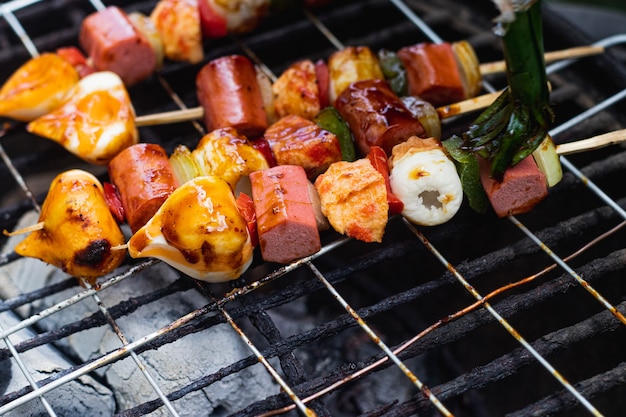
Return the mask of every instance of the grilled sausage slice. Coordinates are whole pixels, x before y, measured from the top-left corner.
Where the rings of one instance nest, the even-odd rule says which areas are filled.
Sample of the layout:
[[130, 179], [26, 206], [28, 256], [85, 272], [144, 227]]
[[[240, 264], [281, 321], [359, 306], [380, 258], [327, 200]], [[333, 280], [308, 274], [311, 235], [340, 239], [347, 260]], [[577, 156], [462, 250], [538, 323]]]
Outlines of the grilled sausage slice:
[[386, 81], [373, 79], [352, 83], [340, 94], [336, 102], [337, 109], [343, 118], [349, 125], [353, 133], [357, 147], [362, 155], [367, 155], [371, 146], [379, 146], [383, 148], [387, 155], [391, 154], [393, 146], [406, 140], [412, 136], [424, 137], [426, 131], [422, 125], [405, 106], [402, 101], [391, 89]]
[[484, 189], [495, 212], [499, 217], [503, 217], [525, 213], [529, 211], [533, 208], [548, 195], [547, 185], [545, 175], [540, 171], [531, 155], [525, 158], [517, 164], [505, 170], [504, 176], [501, 182], [490, 177], [490, 170], [488, 162], [482, 158], [479, 158], [481, 181]]
[[418, 96], [436, 107], [460, 101], [466, 98], [465, 89], [454, 52], [451, 44], [447, 43], [434, 44], [425, 42], [401, 48], [397, 53], [406, 68], [410, 95]]
[[257, 79], [256, 71], [251, 61], [243, 55], [229, 55], [210, 61], [199, 71], [196, 80], [198, 99], [204, 110], [204, 122], [208, 131], [231, 126], [251, 140], [260, 137], [268, 126], [262, 95]]
[[157, 59], [156, 54], [147, 38], [133, 26], [125, 12], [116, 6], [110, 6], [103, 10], [93, 13], [84, 19], [80, 29], [79, 42], [86, 54], [91, 57], [94, 67], [101, 71], [112, 71], [119, 75], [128, 87], [150, 76], [155, 70], [157, 66]]
[[265, 261], [285, 264], [300, 258], [314, 254], [321, 249], [321, 243], [315, 215], [309, 195], [309, 182], [303, 167], [291, 165], [279, 165], [268, 169], [253, 172], [250, 177], [257, 221], [257, 228], [262, 256]]

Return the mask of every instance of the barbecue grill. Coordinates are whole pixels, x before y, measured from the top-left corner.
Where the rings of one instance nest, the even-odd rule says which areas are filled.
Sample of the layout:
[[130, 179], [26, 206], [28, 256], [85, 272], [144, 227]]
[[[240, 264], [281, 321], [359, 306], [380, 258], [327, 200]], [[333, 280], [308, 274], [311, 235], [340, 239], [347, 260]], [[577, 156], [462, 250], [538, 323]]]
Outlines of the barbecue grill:
[[[40, 275], [37, 260], [17, 259], [10, 250], [11, 241], [3, 237], [6, 248], [0, 260], [1, 276], [20, 275], [23, 286], [11, 293], [5, 284], [1, 302], [0, 415], [190, 415], [198, 403], [211, 416], [255, 416], [281, 413], [354, 416], [457, 415], [461, 416], [622, 415], [626, 407], [626, 296], [624, 230], [626, 190], [618, 179], [626, 175], [626, 150], [617, 145], [561, 158], [566, 176], [531, 213], [508, 218], [476, 213], [465, 205], [451, 222], [432, 228], [414, 227], [399, 216], [391, 219], [382, 244], [365, 244], [325, 231], [321, 252], [287, 266], [263, 263], [257, 253], [253, 267], [236, 282], [221, 285], [199, 283], [154, 260], [128, 261], [113, 274], [102, 278], [94, 288], [83, 287], [73, 278], [56, 273], [54, 281]], [[490, 1], [461, 1], [343, 0], [315, 10], [290, 10], [270, 16], [252, 33], [205, 43], [206, 60], [233, 53], [245, 53], [270, 74], [278, 74], [300, 58], [319, 59], [348, 44], [393, 49], [422, 41], [470, 41], [482, 63], [502, 59], [499, 40], [490, 29], [497, 12]], [[607, 48], [602, 55], [552, 64], [549, 70], [556, 121], [550, 133], [558, 144], [626, 128], [624, 96], [626, 89], [626, 37], [617, 35], [597, 42]], [[84, 164], [51, 142], [29, 135], [19, 124], [5, 123], [2, 140], [0, 228], [11, 230], [22, 222], [34, 222], [52, 175]], [[86, 15], [105, 6], [97, 0], [14, 0], [0, 4], [0, 79], [4, 79], [31, 55], [77, 43], [79, 24]], [[194, 77], [202, 65], [167, 63], [159, 73], [129, 90], [138, 116], [197, 106]], [[201, 123], [190, 122], [140, 128], [141, 140], [160, 144], [170, 153], [179, 143], [192, 147], [204, 133]], [[544, 11], [546, 51], [589, 44], [588, 39], [547, 6]], [[463, 131], [476, 113], [444, 121], [443, 137]], [[63, 357], [63, 364], [35, 374], [36, 357]], [[105, 3], [149, 14], [155, 1]], [[81, 342], [108, 334], [108, 342], [96, 351], [83, 352]], [[501, 89], [506, 81], [500, 74], [485, 78], [485, 91]], [[119, 389], [134, 384], [147, 387], [143, 395], [130, 398]], [[225, 353], [219, 368], [202, 368], [206, 360]], [[103, 395], [100, 403], [80, 397], [88, 389]], [[259, 397], [249, 395], [249, 381], [261, 387]], [[227, 343], [213, 345], [217, 333], [225, 333]], [[103, 167], [85, 167], [105, 180]], [[180, 376], [187, 363], [193, 363], [193, 372]], [[233, 400], [212, 401], [216, 398], [240, 397], [235, 408]], [[124, 364], [126, 375], [110, 376]], [[228, 381], [234, 392], [219, 393]], [[167, 320], [153, 318], [165, 308]], [[228, 355], [237, 345], [243, 355]], [[188, 340], [200, 350], [188, 351]], [[73, 383], [82, 389], [66, 391]]]

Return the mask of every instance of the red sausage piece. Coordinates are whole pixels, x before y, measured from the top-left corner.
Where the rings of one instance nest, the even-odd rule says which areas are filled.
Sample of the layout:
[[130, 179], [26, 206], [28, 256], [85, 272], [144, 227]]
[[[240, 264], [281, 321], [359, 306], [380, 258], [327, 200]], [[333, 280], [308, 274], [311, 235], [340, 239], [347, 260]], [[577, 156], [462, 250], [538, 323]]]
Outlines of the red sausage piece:
[[213, 60], [208, 63], [199, 71], [196, 80], [198, 99], [204, 110], [204, 119], [206, 127], [209, 131], [226, 127], [233, 127], [249, 139], [260, 137], [268, 126], [261, 90], [257, 80], [256, 71], [251, 61], [246, 57], [239, 55], [230, 55]]
[[167, 198], [178, 186], [166, 152], [162, 147], [156, 144], [140, 143], [127, 148], [110, 161], [108, 168], [111, 182], [116, 186], [119, 191], [127, 222], [134, 233], [145, 224], [156, 212]]
[[424, 137], [427, 133], [422, 125], [405, 106], [402, 101], [391, 89], [386, 81], [373, 79], [360, 81], [353, 83], [340, 94], [336, 101], [336, 107], [340, 114], [349, 125], [360, 153], [364, 156], [368, 154], [371, 146], [381, 146], [386, 154], [390, 155], [393, 147], [397, 144], [403, 142], [412, 136]]
[[118, 74], [127, 86], [134, 84], [150, 76], [155, 70], [157, 66], [157, 57], [149, 42], [132, 24], [125, 12], [115, 6], [110, 6], [103, 10], [87, 16], [83, 21], [78, 39], [83, 49], [92, 60], [95, 68], [101, 71], [107, 70]]
[[418, 96], [435, 106], [440, 106], [457, 102], [466, 98], [465, 92], [455, 56], [451, 44], [447, 43], [436, 44], [430, 43], [422, 43], [402, 48], [397, 52], [406, 69], [410, 95]]
[[268, 262], [287, 263], [306, 256], [312, 255], [321, 249], [321, 243], [314, 212], [309, 196], [307, 175], [301, 166], [281, 165], [272, 168], [253, 172], [250, 176], [253, 200], [255, 205], [259, 242], [263, 259]]
[[505, 217], [509, 215], [515, 215], [528, 212], [547, 196], [548, 192], [545, 176], [538, 168], [532, 156], [529, 156], [524, 159], [514, 166], [507, 169], [504, 174], [503, 180], [500, 182], [490, 177], [490, 171], [488, 162], [480, 157], [479, 159], [481, 174], [481, 181], [484, 189], [496, 214], [500, 217]]

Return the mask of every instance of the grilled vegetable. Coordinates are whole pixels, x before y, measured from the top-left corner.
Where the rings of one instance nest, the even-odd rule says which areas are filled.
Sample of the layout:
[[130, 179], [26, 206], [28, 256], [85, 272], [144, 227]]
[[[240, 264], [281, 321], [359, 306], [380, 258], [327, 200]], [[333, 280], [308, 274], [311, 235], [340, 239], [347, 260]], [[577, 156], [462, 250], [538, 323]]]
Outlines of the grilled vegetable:
[[60, 174], [53, 180], [43, 205], [39, 219], [42, 227], [28, 235], [24, 240], [15, 247], [15, 252], [23, 256], [37, 258], [77, 277], [86, 278], [92, 285], [96, 278], [112, 271], [122, 263], [126, 252], [114, 248], [124, 243], [124, 237], [106, 202], [102, 185], [93, 174], [80, 170], [70, 170]]
[[543, 39], [541, 13], [541, 1], [536, 1], [527, 8], [516, 12], [514, 21], [504, 26], [506, 32], [502, 38], [507, 72], [508, 88], [500, 95], [496, 101], [483, 112], [463, 135], [463, 147], [468, 150], [490, 161], [490, 174], [497, 180], [502, 180], [505, 170], [509, 167], [516, 164], [532, 153], [545, 138], [554, 116], [549, 103], [549, 92], [543, 52]]
[[354, 161], [356, 158], [356, 153], [351, 132], [348, 126], [341, 116], [334, 107], [327, 107], [315, 116], [314, 121], [323, 129], [335, 134], [338, 138], [341, 149], [342, 159], [346, 161]]
[[132, 236], [128, 244], [129, 255], [134, 258], [154, 257], [163, 261], [194, 278], [209, 282], [222, 282], [236, 279], [250, 266], [253, 256], [253, 249], [246, 220], [239, 211], [235, 198], [228, 183], [216, 176], [202, 176], [193, 179], [180, 186], [171, 194], [152, 218]]
[[385, 78], [394, 92], [399, 96], [404, 96], [408, 94], [408, 83], [406, 70], [401, 60], [395, 52], [385, 49], [381, 49], [378, 53], [378, 57], [381, 68]]
[[[560, 181], [562, 174], [558, 158], [547, 134], [553, 115], [549, 102], [549, 92], [543, 52], [543, 39], [540, 1], [523, 3], [512, 18], [498, 23], [498, 29], [504, 30], [502, 38], [507, 72], [508, 87], [500, 95], [474, 122], [467, 131], [460, 136], [454, 136], [444, 142], [449, 153], [454, 159], [462, 180], [464, 191], [474, 209], [482, 211], [486, 208], [484, 192], [479, 191], [485, 186], [492, 206], [500, 216], [527, 212], [547, 195], [546, 185], [553, 185]], [[526, 160], [532, 153], [539, 161], [543, 171], [549, 175], [538, 175], [535, 162]], [[526, 168], [507, 172], [523, 161]], [[499, 192], [503, 190], [514, 191], [519, 188], [527, 192]], [[492, 180], [487, 180], [485, 170]], [[539, 179], [543, 178], [543, 185]]]
[[62, 104], [65, 99], [71, 95], [79, 80], [79, 74], [70, 62], [53, 53], [45, 53], [37, 57], [30, 59], [13, 73], [0, 90], [0, 116], [8, 117], [22, 121], [29, 122], [53, 110]]

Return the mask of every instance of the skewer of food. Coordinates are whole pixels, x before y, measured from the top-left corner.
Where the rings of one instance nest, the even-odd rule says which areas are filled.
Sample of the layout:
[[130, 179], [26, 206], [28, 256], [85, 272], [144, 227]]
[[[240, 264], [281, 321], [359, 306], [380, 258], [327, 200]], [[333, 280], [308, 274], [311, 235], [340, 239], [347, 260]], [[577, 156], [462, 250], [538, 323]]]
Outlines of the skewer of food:
[[[0, 115], [28, 122], [28, 131], [56, 141], [87, 162], [104, 164], [128, 145], [138, 141], [136, 126], [172, 121], [168, 118], [136, 117], [125, 92], [118, 93], [124, 113], [118, 112], [117, 105], [111, 98], [102, 105], [99, 94], [94, 93], [94, 72], [114, 73], [127, 86], [137, 83], [161, 66], [164, 58], [201, 62], [202, 35], [189, 31], [199, 25], [189, 23], [192, 15], [205, 16], [207, 4], [222, 21], [233, 20], [227, 31], [236, 33], [252, 29], [268, 9], [265, 1], [241, 1], [236, 8], [219, 10], [221, 5], [209, 0], [199, 1], [160, 0], [150, 17], [134, 13], [128, 15], [118, 7], [112, 6], [88, 16], [82, 24], [79, 40], [88, 57], [75, 47], [61, 48], [34, 58], [15, 72], [0, 91]], [[418, 117], [432, 136], [440, 137], [440, 118], [453, 116], [461, 112], [475, 110], [490, 103], [493, 97], [469, 102], [473, 106], [453, 102], [475, 96], [480, 89], [481, 75], [477, 58], [469, 43], [463, 41], [443, 44], [422, 43], [402, 48], [396, 53], [382, 49], [376, 56], [368, 47], [348, 47], [331, 55], [327, 63], [304, 60], [293, 64], [273, 84], [256, 70], [257, 83], [253, 81], [251, 64], [247, 58], [234, 62], [226, 57], [208, 62], [199, 73], [197, 79], [201, 107], [185, 114], [204, 118], [208, 130], [229, 125], [242, 129], [244, 134], [253, 137], [262, 133], [268, 125], [286, 114], [294, 114], [310, 119], [328, 105], [333, 105], [338, 95], [350, 82], [367, 79], [386, 79], [395, 93], [402, 97], [407, 107]], [[220, 113], [213, 111], [212, 97], [240, 97], [235, 103], [226, 103], [240, 108], [248, 104], [241, 91], [242, 84], [254, 90], [261, 89], [265, 114], [258, 109], [258, 95], [255, 91], [244, 96], [254, 98], [245, 111], [256, 110], [256, 119], [250, 131], [231, 120], [219, 120]], [[201, 28], [215, 24], [215, 18], [202, 18]], [[226, 80], [234, 83], [225, 95], [216, 90], [229, 85]], [[75, 104], [70, 103], [57, 113], [58, 108], [71, 100], [80, 102], [83, 111]], [[91, 131], [89, 137], [80, 138], [76, 130]], [[601, 52], [601, 48], [590, 48], [582, 54]], [[79, 130], [72, 120], [75, 116], [84, 127]], [[54, 74], [54, 80], [41, 78], [42, 74]], [[73, 97], [81, 92], [89, 97]], [[110, 119], [116, 126], [105, 126]], [[231, 66], [230, 72], [219, 66]], [[124, 123], [126, 131], [119, 130]]]
[[[540, 46], [518, 55], [507, 55], [514, 62], [508, 63], [512, 79], [520, 72], [538, 75], [531, 86], [528, 81], [511, 80], [506, 92], [480, 116], [465, 137], [442, 140], [430, 137], [384, 80], [354, 80], [336, 97], [337, 111], [329, 115], [346, 121], [360, 154], [347, 158], [327, 120], [322, 124], [297, 115], [285, 115], [264, 130], [264, 138], [249, 139], [234, 127], [218, 127], [209, 134], [214, 139], [202, 142], [194, 151], [179, 149], [168, 159], [161, 150], [146, 152], [147, 145], [133, 144], [130, 148], [143, 147], [133, 155], [161, 160], [155, 164], [136, 161], [124, 153], [115, 157], [108, 166], [114, 186], [104, 200], [115, 200], [116, 195], [121, 202], [109, 205], [116, 208], [118, 221], [138, 218], [131, 226], [133, 234], [127, 246], [132, 257], [157, 257], [195, 278], [215, 282], [237, 278], [250, 266], [253, 249], [258, 243], [264, 260], [286, 263], [319, 251], [317, 233], [329, 225], [336, 231], [366, 242], [381, 242], [389, 215], [401, 214], [415, 224], [436, 225], [447, 222], [458, 211], [464, 194], [479, 182], [498, 217], [527, 212], [547, 195], [547, 187], [559, 182], [560, 167], [544, 155], [551, 154], [558, 164], [558, 148], [550, 146], [546, 125], [549, 123], [550, 109], [547, 107], [547, 87]], [[486, 143], [477, 133], [493, 127], [488, 123], [494, 111], [512, 106], [510, 112], [501, 112], [515, 119], [516, 107], [540, 103], [528, 124], [516, 124], [515, 141], [505, 136], [502, 146], [482, 147]], [[532, 38], [536, 42], [541, 40], [536, 7], [521, 12], [504, 39], [505, 49]], [[165, 187], [154, 187], [157, 192], [144, 196], [133, 190], [134, 177], [143, 188], [151, 189], [159, 175], [144, 175], [143, 172], [170, 171], [166, 166], [173, 165]], [[376, 127], [377, 117], [403, 118], [403, 132], [396, 136], [390, 127], [393, 123], [381, 123]], [[241, 178], [249, 176], [252, 198], [242, 192], [236, 195]], [[280, 242], [287, 233], [296, 248], [284, 249]], [[537, 164], [533, 156], [538, 149], [547, 164]], [[319, 158], [320, 143], [330, 159]], [[131, 171], [130, 177], [122, 179], [115, 172]], [[362, 125], [369, 124], [381, 132], [373, 133]], [[117, 165], [115, 158], [131, 158]], [[501, 166], [502, 153], [510, 159]], [[129, 203], [134, 196], [146, 201]], [[30, 229], [34, 240], [43, 238]], [[108, 243], [109, 252], [120, 244]], [[134, 210], [142, 214], [135, 216], [125, 212]], [[370, 94], [371, 91], [387, 91], [386, 94]], [[39, 257], [37, 251], [23, 256]], [[528, 193], [525, 187], [531, 187], [538, 192]], [[380, 111], [393, 107], [394, 112]]]
[[[90, 281], [108, 273], [121, 264], [127, 249], [131, 257], [156, 257], [195, 278], [215, 282], [237, 278], [246, 270], [257, 245], [264, 261], [286, 263], [317, 253], [319, 234], [330, 227], [335, 231], [365, 242], [381, 242], [389, 216], [401, 214], [413, 223], [431, 226], [447, 222], [459, 208], [463, 194], [458, 175], [439, 140], [413, 137], [393, 148], [391, 159], [379, 146], [371, 146], [368, 156], [351, 161], [335, 161], [312, 182], [301, 165], [274, 165], [245, 138], [237, 137], [233, 128], [210, 133], [213, 138], [228, 138], [231, 147], [217, 146], [223, 153], [211, 153], [217, 148], [211, 140], [208, 152], [199, 147], [182, 158], [176, 152], [169, 157], [157, 144], [136, 144], [117, 156], [109, 165], [110, 183], [105, 182], [103, 187], [91, 174], [74, 170], [63, 173], [53, 181], [37, 225], [8, 234], [31, 233], [15, 250], [18, 255], [37, 258]], [[626, 139], [626, 133], [622, 130], [557, 147], [557, 153], [564, 154], [603, 147]], [[504, 193], [489, 193], [496, 215], [501, 205], [517, 205]], [[244, 177], [250, 177], [251, 196], [235, 190]], [[131, 226], [132, 237], [125, 246], [119, 224], [125, 222]], [[519, 180], [519, 175], [506, 173], [500, 187], [507, 187]], [[213, 257], [228, 258], [234, 263], [212, 263]], [[286, 235], [291, 244], [283, 244]], [[80, 231], [67, 229], [80, 226]]]

